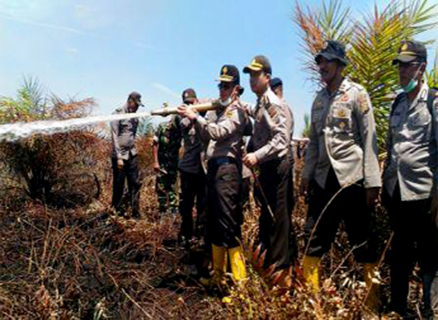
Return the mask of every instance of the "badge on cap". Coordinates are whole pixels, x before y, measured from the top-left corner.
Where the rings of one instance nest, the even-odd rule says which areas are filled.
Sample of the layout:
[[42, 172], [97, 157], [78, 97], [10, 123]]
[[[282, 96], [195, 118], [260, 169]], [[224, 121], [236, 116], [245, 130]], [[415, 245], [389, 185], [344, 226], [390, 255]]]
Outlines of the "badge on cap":
[[407, 51], [408, 49], [408, 44], [406, 43], [405, 42], [401, 48], [402, 53], [403, 51]]
[[228, 72], [228, 68], [225, 66], [222, 70], [222, 74], [226, 75]]

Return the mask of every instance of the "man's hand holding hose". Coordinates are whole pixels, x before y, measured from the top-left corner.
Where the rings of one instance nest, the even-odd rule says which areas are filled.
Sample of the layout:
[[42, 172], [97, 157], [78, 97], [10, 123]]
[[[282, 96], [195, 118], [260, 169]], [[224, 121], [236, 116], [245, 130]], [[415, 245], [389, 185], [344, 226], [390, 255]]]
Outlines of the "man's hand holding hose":
[[177, 107], [178, 114], [182, 117], [186, 117], [191, 120], [195, 120], [198, 115], [198, 113], [192, 108], [191, 108], [184, 104], [181, 105]]

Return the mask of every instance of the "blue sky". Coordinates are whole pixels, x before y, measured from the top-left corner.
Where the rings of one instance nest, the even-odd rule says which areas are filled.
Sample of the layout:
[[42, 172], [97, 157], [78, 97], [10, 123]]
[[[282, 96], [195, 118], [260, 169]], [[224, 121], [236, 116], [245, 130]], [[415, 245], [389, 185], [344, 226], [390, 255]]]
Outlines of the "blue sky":
[[[176, 106], [180, 101], [180, 93], [187, 87], [194, 87], [200, 97], [210, 98], [218, 96], [216, 79], [223, 64], [236, 64], [241, 70], [256, 54], [264, 54], [271, 60], [274, 75], [283, 79], [286, 98], [292, 107], [296, 118], [296, 136], [302, 130], [304, 113], [309, 112], [315, 88], [302, 70], [302, 57], [297, 28], [292, 21], [295, 1], [277, 0], [223, 0], [219, 1], [193, 0], [0, 0], [0, 96], [14, 96], [25, 75], [37, 77], [46, 88], [60, 96], [94, 97], [99, 106], [94, 113], [107, 115], [123, 103], [130, 91], [136, 90], [142, 93], [147, 110], [158, 108], [164, 101]], [[353, 4], [353, 16], [359, 18], [361, 14], [371, 12], [375, 2], [367, 0], [347, 0], [343, 3], [348, 6]], [[247, 75], [241, 74], [241, 83], [246, 89], [242, 99], [252, 102], [256, 100], [249, 88]], [[320, 6], [322, 1], [300, 1], [303, 5]], [[389, 1], [377, 1], [381, 5]]]

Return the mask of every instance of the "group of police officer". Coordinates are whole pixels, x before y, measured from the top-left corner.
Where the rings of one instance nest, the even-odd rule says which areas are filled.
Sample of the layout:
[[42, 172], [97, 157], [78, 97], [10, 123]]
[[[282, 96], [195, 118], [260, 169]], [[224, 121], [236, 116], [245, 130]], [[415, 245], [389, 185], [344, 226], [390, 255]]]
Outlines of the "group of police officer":
[[[178, 106], [180, 133], [184, 140], [185, 153], [180, 163], [182, 194], [179, 210], [182, 216], [182, 234], [189, 239], [193, 233], [192, 209], [194, 198], [198, 198], [198, 214], [206, 205], [205, 237], [211, 248], [214, 274], [211, 279], [200, 279], [207, 285], [221, 285], [229, 260], [233, 279], [238, 284], [244, 283], [247, 277], [241, 241], [242, 209], [242, 167], [257, 168], [254, 194], [261, 207], [259, 226], [259, 241], [265, 256], [264, 267], [286, 272], [286, 284], [290, 285], [291, 267], [297, 255], [291, 220], [293, 205], [293, 154], [292, 141], [294, 121], [291, 110], [282, 97], [282, 92], [273, 92], [271, 87], [278, 87], [278, 80], [273, 81], [271, 64], [265, 56], [257, 56], [242, 71], [249, 74], [251, 91], [257, 96], [257, 104], [253, 107], [239, 99], [244, 90], [240, 83], [239, 70], [233, 65], [224, 65], [220, 71], [218, 108], [203, 115], [188, 106], [198, 102], [195, 92], [191, 88], [183, 92], [183, 105]], [[373, 231], [375, 206], [382, 185], [380, 171], [373, 109], [367, 90], [343, 75], [348, 64], [344, 45], [336, 41], [328, 41], [325, 47], [314, 57], [324, 86], [316, 95], [311, 112], [311, 129], [300, 190], [309, 203], [305, 229], [307, 243], [302, 264], [304, 277], [315, 292], [319, 292], [319, 264], [322, 256], [329, 250], [341, 221], [344, 223], [356, 260], [363, 263], [364, 279], [369, 290], [366, 301], [368, 316], [377, 318], [380, 310], [379, 287], [376, 278], [378, 253]], [[409, 317], [407, 302], [409, 287], [409, 279], [416, 259], [420, 265], [423, 284], [423, 316], [431, 318], [437, 309], [438, 283], [437, 277], [438, 239], [437, 235], [438, 187], [437, 154], [438, 132], [436, 90], [428, 87], [423, 78], [427, 62], [427, 52], [424, 44], [416, 41], [404, 41], [392, 63], [398, 67], [400, 84], [403, 90], [396, 96], [391, 109], [387, 139], [387, 155], [383, 173], [382, 200], [388, 211], [393, 231], [390, 262], [391, 276], [391, 309], [396, 316]], [[120, 201], [120, 174], [130, 177], [135, 165], [136, 152], [133, 144], [122, 144], [135, 120], [124, 120], [112, 125], [114, 142], [114, 191], [113, 204], [117, 209]], [[128, 180], [134, 209], [138, 211], [138, 184]], [[139, 104], [137, 93], [131, 93], [127, 105], [118, 112], [136, 112], [135, 108], [128, 106]], [[204, 149], [207, 162], [207, 171], [205, 176], [201, 158]], [[244, 136], [250, 137], [245, 151]], [[207, 186], [206, 201], [204, 197], [204, 180]]]

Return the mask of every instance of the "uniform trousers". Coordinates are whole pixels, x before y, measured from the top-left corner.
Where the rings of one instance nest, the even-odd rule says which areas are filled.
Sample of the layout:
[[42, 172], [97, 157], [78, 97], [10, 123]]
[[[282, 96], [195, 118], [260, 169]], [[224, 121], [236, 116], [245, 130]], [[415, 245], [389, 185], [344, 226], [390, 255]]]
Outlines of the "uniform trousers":
[[141, 185], [139, 172], [138, 165], [138, 160], [137, 156], [131, 156], [131, 154], [127, 160], [123, 160], [124, 165], [122, 169], [119, 169], [117, 163], [117, 158], [112, 158], [113, 180], [113, 186], [112, 205], [117, 212], [121, 212], [122, 201], [125, 183], [125, 179], [127, 180], [130, 203], [132, 210], [132, 214], [134, 217], [139, 216], [139, 212], [140, 192]]
[[391, 244], [390, 258], [391, 278], [391, 309], [405, 316], [407, 309], [407, 301], [409, 289], [409, 280], [415, 263], [417, 260], [420, 267], [423, 282], [427, 285], [424, 287], [423, 297], [424, 307], [427, 309], [431, 307], [432, 302], [437, 309], [438, 286], [437, 269], [438, 244], [437, 241], [437, 229], [430, 212], [431, 198], [422, 200], [406, 201], [401, 200], [399, 184], [398, 183], [392, 197], [384, 190], [385, 195], [384, 199], [389, 213], [392, 228], [394, 233]]
[[226, 157], [221, 157], [208, 160], [207, 183], [207, 241], [219, 247], [233, 248], [241, 245], [241, 225], [243, 222], [243, 217], [241, 205], [241, 168], [235, 159]]
[[260, 165], [260, 174], [258, 178], [255, 182], [254, 191], [255, 196], [261, 206], [261, 214], [259, 220], [259, 240], [262, 246], [262, 250], [266, 250], [264, 266], [266, 268], [275, 263], [277, 269], [283, 269], [290, 266], [296, 253], [296, 244], [291, 222], [291, 216], [294, 204], [292, 180], [293, 181], [291, 161], [288, 156], [281, 159], [277, 159], [266, 162]]
[[324, 189], [319, 186], [314, 180], [309, 184], [309, 205], [305, 228], [306, 244], [309, 248], [305, 255], [320, 257], [329, 250], [334, 240], [341, 221], [343, 222], [357, 262], [374, 263], [377, 259], [377, 251], [375, 238], [373, 237], [374, 215], [373, 208], [369, 208], [366, 203], [366, 190], [360, 181], [346, 187], [333, 198], [333, 197], [341, 188], [333, 168], [330, 168]]
[[205, 174], [202, 170], [200, 173], [189, 173], [183, 170], [180, 170], [181, 190], [181, 197], [179, 205], [179, 210], [182, 219], [181, 230], [181, 235], [185, 237], [189, 241], [193, 235], [193, 208], [196, 198], [196, 206], [197, 216], [195, 229], [198, 235], [202, 235], [204, 226], [205, 217], [205, 191], [206, 187], [205, 183], [206, 179]]
[[167, 173], [158, 173], [156, 180], [156, 189], [157, 197], [159, 205], [159, 213], [165, 213], [167, 208], [170, 208], [173, 214], [177, 207], [178, 203], [177, 204], [176, 184], [178, 175], [176, 167], [173, 168], [169, 167], [162, 167]]

